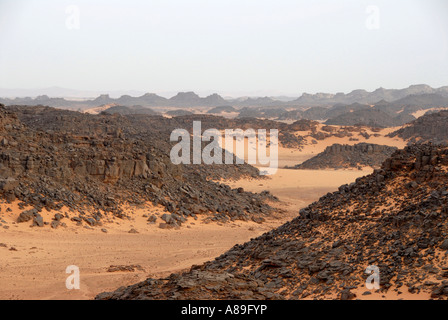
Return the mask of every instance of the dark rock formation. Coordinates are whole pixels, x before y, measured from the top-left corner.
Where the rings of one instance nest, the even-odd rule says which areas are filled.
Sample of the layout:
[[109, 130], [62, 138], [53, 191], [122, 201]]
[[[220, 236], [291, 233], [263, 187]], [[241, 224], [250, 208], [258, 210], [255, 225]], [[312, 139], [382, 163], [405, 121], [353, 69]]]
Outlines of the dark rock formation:
[[140, 115], [144, 114], [149, 115], [157, 115], [158, 113], [151, 109], [146, 107], [138, 106], [113, 106], [102, 112], [104, 114], [119, 114], [123, 115], [134, 114]]
[[[121, 208], [123, 204], [140, 204], [147, 201], [164, 206], [169, 213], [179, 215], [178, 225], [190, 218], [197, 218], [198, 214], [206, 215], [213, 221], [247, 220], [264, 218], [273, 210], [264, 200], [276, 200], [268, 193], [239, 192], [225, 185], [211, 181], [246, 176], [259, 178], [259, 170], [246, 164], [238, 165], [173, 165], [169, 156], [171, 148], [169, 133], [177, 127], [178, 121], [160, 123], [160, 118], [141, 115], [90, 115], [44, 107], [11, 107], [7, 109], [0, 105], [0, 196], [10, 201], [17, 199], [35, 207], [38, 212], [44, 207], [51, 210], [67, 207], [79, 216], [71, 216], [72, 220], [92, 226], [97, 225], [103, 214], [112, 214], [120, 219], [126, 216]], [[38, 219], [34, 222], [40, 226], [42, 221]], [[185, 125], [186, 129], [192, 126], [191, 122]]]
[[439, 112], [425, 115], [410, 123], [406, 126], [390, 134], [389, 137], [399, 137], [409, 141], [409, 143], [422, 143], [431, 142], [437, 144], [444, 143], [448, 143], [448, 111], [441, 111]]
[[193, 112], [186, 110], [181, 109], [177, 109], [175, 110], [167, 111], [166, 114], [170, 116], [175, 116], [173, 117], [180, 116], [193, 115]]
[[328, 120], [325, 123], [329, 125], [348, 125], [352, 126], [356, 125], [361, 126], [366, 126], [383, 128], [388, 127], [393, 127], [400, 126], [409, 122], [415, 119], [415, 117], [408, 115], [396, 115], [392, 116], [388, 113], [374, 108], [364, 109], [352, 112], [347, 112], [335, 117]]
[[352, 145], [343, 145], [337, 144], [327, 147], [325, 151], [297, 166], [294, 168], [301, 169], [309, 169], [313, 170], [326, 169], [356, 168], [360, 167], [369, 166], [375, 168], [379, 168], [383, 162], [393, 154], [398, 148], [382, 145], [364, 143]]
[[211, 109], [206, 112], [209, 114], [220, 114], [224, 112], [229, 113], [238, 111], [233, 107], [231, 106], [220, 106]]

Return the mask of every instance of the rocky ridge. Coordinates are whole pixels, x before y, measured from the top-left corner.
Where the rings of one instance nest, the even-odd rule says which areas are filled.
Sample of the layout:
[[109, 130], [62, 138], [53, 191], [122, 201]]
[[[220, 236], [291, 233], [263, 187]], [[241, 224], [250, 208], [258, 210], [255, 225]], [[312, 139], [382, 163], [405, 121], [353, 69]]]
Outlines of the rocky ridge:
[[418, 143], [424, 143], [431, 142], [437, 144], [444, 143], [444, 144], [448, 143], [448, 111], [443, 110], [439, 112], [427, 114], [410, 123], [406, 126], [390, 134], [389, 137], [399, 137], [409, 141], [409, 144]]
[[353, 145], [347, 145], [335, 144], [326, 148], [323, 152], [295, 167], [297, 169], [308, 169], [312, 170], [331, 169], [361, 168], [366, 166], [375, 168], [379, 168], [385, 160], [391, 156], [398, 148], [384, 145], [371, 144], [365, 143], [360, 143]]

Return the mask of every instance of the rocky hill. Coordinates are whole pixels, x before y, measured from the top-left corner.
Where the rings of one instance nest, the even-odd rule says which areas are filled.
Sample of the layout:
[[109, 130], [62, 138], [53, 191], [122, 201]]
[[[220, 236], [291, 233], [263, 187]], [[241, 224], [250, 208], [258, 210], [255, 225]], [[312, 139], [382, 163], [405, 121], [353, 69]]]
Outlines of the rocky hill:
[[140, 106], [128, 106], [130, 107], [124, 106], [113, 106], [103, 111], [102, 112], [106, 114], [119, 114], [123, 115], [136, 114], [143, 115], [141, 114], [152, 115], [156, 115], [159, 113], [151, 109]]
[[239, 113], [238, 118], [258, 118], [271, 119], [275, 119], [283, 117], [286, 111], [284, 108], [280, 107], [272, 108], [274, 107], [257, 107], [251, 106], [253, 107], [245, 107], [241, 109], [240, 109]]
[[325, 151], [297, 166], [294, 168], [301, 169], [309, 169], [313, 170], [328, 169], [359, 168], [367, 166], [375, 168], [379, 168], [385, 160], [391, 156], [398, 148], [382, 145], [364, 143], [353, 145], [347, 145], [335, 144], [326, 148]]
[[434, 298], [448, 298], [448, 258], [448, 227], [446, 223], [448, 216], [448, 148], [430, 145], [420, 145], [405, 148], [396, 152], [383, 164], [382, 168], [350, 185], [342, 185], [337, 192], [329, 194], [299, 212], [300, 216], [280, 227], [242, 245], [238, 245], [214, 260], [199, 266], [194, 266], [187, 272], [174, 274], [164, 279], [148, 279], [132, 286], [119, 288], [116, 292], [98, 294], [97, 299], [277, 299], [329, 298], [355, 299], [354, 288], [369, 292], [365, 287], [367, 266], [378, 266], [380, 275], [380, 292], [388, 291], [416, 293], [427, 292]]
[[[428, 95], [432, 94], [441, 96], [448, 97], [448, 88], [447, 86], [439, 88], [431, 88], [430, 86], [422, 84], [423, 85], [413, 85], [407, 88], [401, 89], [391, 89], [379, 88], [375, 91], [369, 92], [365, 90], [355, 90], [349, 93], [325, 94], [320, 93], [316, 94], [303, 94], [301, 97], [294, 101], [296, 104], [312, 106], [333, 105], [339, 103], [348, 104], [355, 103], [374, 104], [382, 99], [390, 102], [399, 100], [409, 96]], [[415, 100], [411, 98], [405, 102], [409, 103], [414, 103]]]
[[221, 106], [219, 107], [215, 107], [207, 111], [208, 114], [215, 114], [228, 113], [235, 112], [238, 110], [231, 106]]
[[339, 115], [326, 121], [325, 124], [332, 125], [350, 125], [352, 126], [357, 125], [375, 127], [383, 128], [388, 127], [394, 127], [403, 125], [415, 119], [415, 117], [408, 115], [392, 115], [389, 113], [373, 108], [369, 109], [364, 109], [351, 112], [347, 112]]
[[439, 112], [427, 114], [410, 123], [406, 126], [390, 134], [389, 137], [399, 137], [409, 141], [409, 143], [421, 143], [430, 142], [438, 144], [443, 143], [448, 143], [448, 111], [444, 110]]
[[414, 95], [410, 95], [402, 98], [393, 102], [393, 104], [397, 106], [412, 107], [419, 107], [423, 109], [438, 107], [446, 107], [448, 104], [448, 90], [444, 91], [440, 91], [440, 93], [429, 93]]
[[181, 109], [177, 109], [175, 110], [171, 110], [166, 112], [166, 115], [175, 117], [180, 116], [193, 115], [193, 112], [187, 110]]
[[119, 115], [91, 115], [45, 107], [11, 107], [7, 109], [0, 105], [0, 196], [8, 201], [19, 200], [24, 204], [31, 205], [39, 212], [43, 208], [57, 211], [64, 206], [73, 210], [72, 219], [94, 225], [99, 222], [104, 214], [110, 214], [123, 219], [127, 214], [121, 210], [123, 204], [139, 204], [148, 202], [165, 207], [168, 214], [172, 216], [171, 225], [178, 226], [186, 219], [195, 218], [200, 214], [212, 220], [226, 221], [233, 220], [253, 220], [261, 223], [273, 209], [264, 201], [276, 199], [267, 193], [256, 194], [234, 189], [210, 180], [225, 178], [237, 178], [243, 176], [259, 177], [258, 169], [247, 165], [173, 165], [169, 157], [170, 146], [168, 133], [171, 128], [165, 127], [165, 132], [145, 123], [136, 121], [145, 117], [138, 115], [126, 117]]

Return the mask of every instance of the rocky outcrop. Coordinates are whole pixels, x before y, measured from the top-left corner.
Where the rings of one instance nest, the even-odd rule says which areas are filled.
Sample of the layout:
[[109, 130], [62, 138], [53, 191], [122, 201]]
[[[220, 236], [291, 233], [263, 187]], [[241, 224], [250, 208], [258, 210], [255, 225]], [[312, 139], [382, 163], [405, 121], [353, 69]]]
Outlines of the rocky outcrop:
[[220, 107], [215, 107], [207, 111], [208, 114], [214, 114], [229, 113], [238, 111], [234, 108], [235, 107], [230, 106], [218, 106]]
[[416, 119], [411, 115], [409, 115], [391, 114], [375, 108], [371, 108], [369, 109], [358, 110], [353, 112], [349, 112], [339, 115], [328, 120], [325, 123], [329, 125], [362, 126], [377, 127], [381, 128], [401, 126]]
[[116, 105], [118, 106], [113, 106], [103, 111], [102, 112], [106, 114], [113, 114], [117, 113], [123, 115], [131, 114], [135, 114], [142, 115], [140, 114], [153, 115], [158, 115], [158, 112], [155, 111], [149, 108], [140, 106], [120, 106]]
[[296, 121], [289, 126], [289, 129], [292, 131], [310, 131], [315, 130], [319, 123], [316, 121], [301, 119], [303, 120], [300, 120]]
[[276, 200], [268, 193], [256, 194], [237, 190], [213, 181], [228, 178], [238, 178], [244, 176], [259, 177], [259, 170], [248, 165], [173, 165], [169, 156], [171, 148], [169, 133], [176, 127], [163, 126], [163, 130], [159, 130], [151, 116], [91, 115], [45, 107], [0, 107], [0, 135], [4, 143], [0, 151], [0, 196], [10, 201], [17, 199], [40, 210], [44, 208], [57, 210], [65, 206], [80, 214], [76, 219], [79, 224], [96, 225], [104, 213], [124, 218], [126, 213], [121, 210], [122, 204], [138, 204], [150, 202], [164, 206], [167, 212], [179, 216], [176, 226], [189, 219], [202, 215], [213, 221], [247, 220], [262, 221], [273, 210], [264, 200]]
[[[262, 97], [254, 98], [242, 97], [234, 99], [225, 99], [215, 93], [203, 99], [193, 92], [182, 92], [169, 99], [157, 95], [153, 93], [147, 93], [139, 97], [133, 97], [129, 95], [124, 95], [116, 99], [111, 98], [108, 94], [104, 94], [95, 99], [82, 101], [68, 100], [61, 98], [51, 98], [46, 95], [39, 96], [34, 99], [29, 97], [41, 94], [33, 90], [27, 93], [22, 92], [22, 96], [28, 97], [12, 99], [0, 98], [0, 103], [8, 105], [38, 105], [42, 104], [57, 107], [70, 107], [74, 109], [86, 107], [97, 107], [101, 105], [114, 103], [125, 106], [141, 105], [146, 107], [175, 106], [183, 107], [192, 106], [241, 106], [264, 107], [295, 107], [332, 106], [336, 104], [342, 104], [349, 105], [355, 103], [374, 105], [379, 101], [384, 100], [389, 101], [391, 106], [397, 105], [398, 110], [405, 106], [433, 107], [448, 103], [448, 87], [432, 88], [427, 85], [413, 85], [404, 89], [389, 89], [379, 88], [372, 92], [360, 89], [355, 90], [349, 93], [321, 93], [311, 94], [305, 93], [297, 99], [285, 97]], [[53, 90], [53, 96], [71, 96], [73, 92], [68, 93], [64, 90]], [[4, 89], [0, 91], [3, 96], [17, 95], [17, 92], [10, 92]], [[83, 96], [86, 94], [77, 92], [78, 96]], [[308, 119], [326, 119], [313, 117]]]
[[390, 134], [389, 137], [395, 137], [397, 136], [410, 142], [410, 144], [415, 143], [423, 143], [430, 142], [438, 144], [441, 143], [448, 144], [448, 111], [444, 110], [439, 112], [425, 115], [412, 122], [408, 125]]
[[335, 144], [326, 148], [325, 151], [295, 167], [297, 169], [308, 169], [312, 170], [329, 169], [360, 168], [367, 166], [375, 168], [379, 168], [385, 160], [391, 156], [398, 149], [390, 146], [364, 143], [363, 143], [352, 145], [347, 145]]
[[187, 110], [181, 109], [177, 109], [175, 110], [168, 111], [167, 110], [166, 115], [176, 117], [176, 116], [180, 116], [193, 115], [193, 112]]

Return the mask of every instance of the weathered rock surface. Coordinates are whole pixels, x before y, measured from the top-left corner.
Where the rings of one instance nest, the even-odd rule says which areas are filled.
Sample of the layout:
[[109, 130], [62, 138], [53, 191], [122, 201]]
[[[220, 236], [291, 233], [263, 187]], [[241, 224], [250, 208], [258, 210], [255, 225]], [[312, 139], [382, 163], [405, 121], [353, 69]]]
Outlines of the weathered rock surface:
[[348, 145], [335, 144], [331, 146], [327, 147], [325, 151], [297, 166], [294, 168], [301, 169], [308, 169], [315, 170], [333, 168], [331, 169], [354, 168], [368, 166], [375, 168], [379, 168], [383, 162], [393, 154], [398, 148], [382, 145], [363, 143], [360, 144]]
[[409, 141], [410, 144], [415, 143], [424, 143], [431, 142], [437, 144], [448, 144], [448, 111], [444, 110], [436, 113], [432, 113], [425, 115], [410, 123], [406, 126], [390, 134], [389, 137], [399, 137]]

